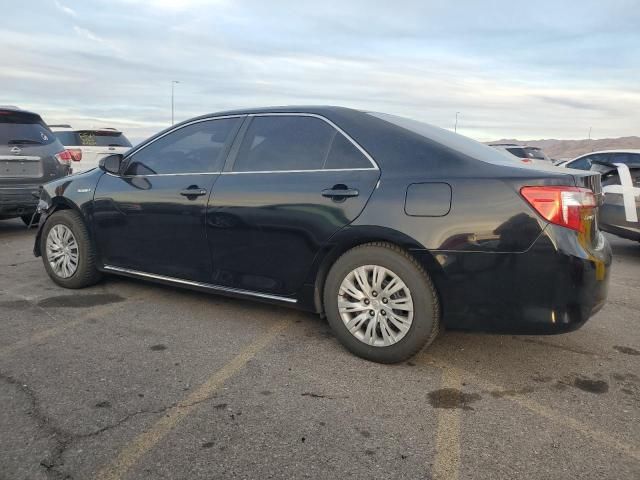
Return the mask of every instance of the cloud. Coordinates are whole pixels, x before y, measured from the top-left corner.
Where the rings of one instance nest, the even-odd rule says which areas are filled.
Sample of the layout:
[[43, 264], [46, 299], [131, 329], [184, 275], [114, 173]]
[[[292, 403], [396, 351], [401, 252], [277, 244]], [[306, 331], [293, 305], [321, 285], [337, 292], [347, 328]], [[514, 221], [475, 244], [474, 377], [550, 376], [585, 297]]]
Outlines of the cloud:
[[90, 31], [90, 30], [74, 25], [73, 28], [74, 32], [79, 36], [85, 39], [96, 42], [103, 43], [104, 43], [104, 40], [100, 38]]
[[76, 11], [69, 7], [62, 4], [57, 0], [53, 0], [56, 7], [57, 8], [61, 11], [70, 16], [76, 19], [78, 15]]
[[[177, 119], [224, 109], [275, 104], [338, 104], [408, 116], [452, 129], [456, 110], [460, 112], [459, 132], [480, 139], [504, 138], [583, 137], [591, 124], [603, 137], [640, 134], [640, 50], [628, 47], [640, 44], [640, 12], [631, 1], [612, 0], [604, 4], [597, 1], [519, 3], [516, 12], [511, 2], [494, 0], [455, 2], [398, 0], [394, 2], [344, 1], [326, 0], [312, 5], [292, 0], [269, 2], [255, 0], [206, 2], [202, 0], [98, 0], [74, 3], [70, 14], [60, 2], [33, 0], [38, 16], [17, 7], [4, 8], [11, 21], [0, 32], [0, 55], [5, 66], [0, 81], [0, 103], [16, 103], [42, 112], [48, 121], [67, 122], [65, 115], [77, 123], [103, 118], [144, 136], [169, 123], [171, 80], [182, 81], [176, 89]], [[70, 28], [56, 29], [51, 24], [67, 23]]]

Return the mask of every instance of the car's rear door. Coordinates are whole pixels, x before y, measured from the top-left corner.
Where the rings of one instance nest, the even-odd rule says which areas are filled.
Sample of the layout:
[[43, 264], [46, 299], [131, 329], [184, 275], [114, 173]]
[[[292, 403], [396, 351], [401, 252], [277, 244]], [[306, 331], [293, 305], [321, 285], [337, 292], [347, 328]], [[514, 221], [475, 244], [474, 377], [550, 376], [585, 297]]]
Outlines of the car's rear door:
[[281, 296], [293, 296], [302, 285], [316, 254], [335, 232], [351, 222], [361, 213], [379, 178], [379, 169], [365, 152], [327, 120], [317, 116], [300, 114], [263, 114], [249, 116], [234, 147], [227, 166], [217, 182], [209, 203], [207, 218], [207, 237], [211, 252], [213, 268], [212, 283], [226, 287]]
[[202, 282], [210, 281], [211, 275], [210, 255], [205, 235], [205, 219], [207, 200], [223, 165], [231, 143], [242, 121], [241, 117], [199, 120], [179, 127], [133, 151], [126, 159], [121, 175], [104, 174], [100, 179], [94, 195], [94, 234], [103, 264], [111, 269], [128, 270], [155, 275]]

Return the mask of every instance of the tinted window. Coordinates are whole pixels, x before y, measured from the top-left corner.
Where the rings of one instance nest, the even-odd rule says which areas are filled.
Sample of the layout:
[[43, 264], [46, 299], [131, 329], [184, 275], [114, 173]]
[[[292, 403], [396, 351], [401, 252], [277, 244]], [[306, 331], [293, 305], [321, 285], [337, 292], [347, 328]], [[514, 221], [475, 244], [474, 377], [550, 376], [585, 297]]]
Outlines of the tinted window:
[[240, 120], [238, 117], [229, 119], [211, 120], [196, 123], [186, 126], [166, 135], [134, 154], [127, 168], [127, 174], [132, 175], [186, 173], [216, 172], [222, 170], [224, 159], [224, 149], [230, 135]]
[[0, 144], [9, 145], [44, 145], [53, 143], [57, 139], [38, 115], [20, 112], [8, 111], [0, 110]]
[[571, 162], [567, 163], [566, 167], [576, 169], [585, 170], [589, 170], [591, 166], [591, 157], [587, 156]]
[[520, 158], [529, 158], [524, 149], [522, 148], [517, 147], [513, 148], [507, 148], [506, 150], [510, 153]]
[[131, 147], [131, 145], [127, 138], [120, 132], [113, 131], [104, 131], [85, 130], [76, 132], [80, 141], [79, 146], [104, 146], [127, 147]]
[[523, 149], [527, 157], [530, 158], [538, 160], [543, 160], [550, 161], [550, 160], [544, 153], [540, 148], [530, 147], [525, 147]]
[[617, 153], [610, 156], [609, 161], [612, 163], [635, 164], [640, 165], [640, 154], [628, 153]]
[[612, 158], [608, 155], [604, 154], [592, 154], [568, 163], [566, 167], [583, 170], [590, 170], [592, 165], [594, 161], [601, 161], [610, 162]]
[[294, 116], [265, 116], [253, 118], [244, 138], [233, 167], [233, 171], [272, 171], [295, 170], [311, 170], [322, 169], [331, 143], [337, 131], [324, 121], [314, 117]]
[[372, 166], [368, 159], [364, 155], [356, 146], [343, 135], [337, 132], [335, 136], [325, 164], [325, 168], [330, 169], [353, 168], [371, 168]]
[[80, 146], [80, 141], [77, 136], [75, 132], [69, 131], [63, 132], [55, 132], [56, 136], [64, 146]]

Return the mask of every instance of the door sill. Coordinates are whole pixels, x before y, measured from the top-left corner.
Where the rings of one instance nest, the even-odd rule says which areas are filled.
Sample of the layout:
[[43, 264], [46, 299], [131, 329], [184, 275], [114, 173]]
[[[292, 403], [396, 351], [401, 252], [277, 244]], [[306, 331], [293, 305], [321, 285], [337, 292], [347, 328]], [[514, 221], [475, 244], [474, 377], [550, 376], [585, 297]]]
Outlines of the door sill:
[[293, 298], [234, 288], [221, 286], [202, 282], [193, 281], [139, 271], [120, 267], [105, 265], [104, 270], [108, 272], [118, 273], [135, 277], [144, 278], [188, 286], [202, 288], [216, 292], [236, 295], [240, 295], [290, 303], [297, 303], [297, 300]]

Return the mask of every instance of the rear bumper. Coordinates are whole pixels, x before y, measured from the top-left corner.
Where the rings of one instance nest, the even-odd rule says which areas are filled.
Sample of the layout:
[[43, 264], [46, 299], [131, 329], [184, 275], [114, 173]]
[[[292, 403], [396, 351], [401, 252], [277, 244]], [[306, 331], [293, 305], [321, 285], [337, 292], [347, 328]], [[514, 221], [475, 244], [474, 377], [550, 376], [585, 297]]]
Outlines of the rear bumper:
[[25, 214], [32, 214], [36, 209], [38, 202], [39, 190], [39, 186], [33, 186], [18, 187], [4, 188], [0, 188], [0, 215], [4, 216], [13, 215], [19, 216]]
[[442, 270], [434, 278], [441, 297], [444, 323], [447, 327], [519, 334], [549, 334], [566, 332], [579, 328], [606, 303], [612, 257], [610, 246], [601, 234], [596, 248], [585, 248], [575, 233], [563, 228], [550, 225], [527, 252], [499, 254], [467, 252], [431, 252]]

